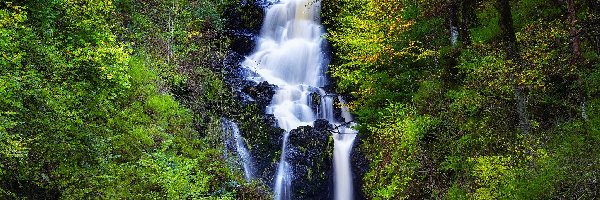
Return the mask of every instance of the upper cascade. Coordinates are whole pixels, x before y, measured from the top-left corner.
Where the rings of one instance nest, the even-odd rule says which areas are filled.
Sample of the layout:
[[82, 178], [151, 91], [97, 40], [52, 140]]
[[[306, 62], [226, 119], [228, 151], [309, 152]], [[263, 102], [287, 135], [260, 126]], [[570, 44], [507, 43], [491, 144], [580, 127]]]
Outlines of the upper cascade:
[[300, 85], [304, 85], [314, 87], [321, 87], [325, 84], [324, 69], [325, 63], [322, 49], [324, 30], [319, 21], [320, 4], [318, 1], [302, 0], [285, 0], [268, 8], [257, 46], [253, 54], [249, 56], [242, 64], [244, 66], [254, 73], [249, 78], [258, 82], [265, 81], [279, 86]]

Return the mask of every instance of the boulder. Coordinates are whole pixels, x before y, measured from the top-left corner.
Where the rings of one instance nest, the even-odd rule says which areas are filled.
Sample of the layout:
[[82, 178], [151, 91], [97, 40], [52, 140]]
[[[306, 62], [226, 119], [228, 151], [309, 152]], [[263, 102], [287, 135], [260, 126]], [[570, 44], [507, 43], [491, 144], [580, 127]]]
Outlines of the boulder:
[[[282, 144], [282, 138], [285, 131], [272, 125], [274, 119], [273, 119], [268, 115], [256, 113], [257, 119], [245, 119], [248, 121], [243, 121], [240, 126], [244, 134], [243, 136], [246, 140], [250, 151], [255, 161], [256, 171], [257, 176], [265, 183], [273, 183], [274, 175], [276, 172], [278, 159], [279, 157], [278, 152], [280, 152]], [[269, 122], [268, 120], [273, 120]]]
[[339, 122], [345, 122], [345, 119], [342, 117], [341, 102], [340, 102], [338, 97], [336, 96], [333, 101], [334, 102], [334, 106], [333, 113], [335, 120]]
[[320, 119], [314, 122], [314, 127], [308, 126], [300, 127], [291, 131], [288, 140], [288, 144], [287, 159], [292, 167], [293, 174], [292, 187], [293, 197], [297, 199], [332, 199], [333, 193], [330, 187], [333, 176], [332, 156], [333, 150], [333, 141], [329, 131], [332, 127], [326, 120]]
[[262, 110], [268, 105], [269, 105], [275, 93], [276, 86], [272, 85], [265, 81], [258, 84], [259, 85], [254, 85], [246, 86], [242, 91], [252, 97], [256, 103], [258, 108]]
[[256, 45], [256, 40], [255, 42], [256, 37], [253, 34], [242, 31], [234, 31], [230, 34], [231, 44], [230, 42], [230, 47], [229, 49], [239, 54], [244, 55], [249, 55], [254, 49]]

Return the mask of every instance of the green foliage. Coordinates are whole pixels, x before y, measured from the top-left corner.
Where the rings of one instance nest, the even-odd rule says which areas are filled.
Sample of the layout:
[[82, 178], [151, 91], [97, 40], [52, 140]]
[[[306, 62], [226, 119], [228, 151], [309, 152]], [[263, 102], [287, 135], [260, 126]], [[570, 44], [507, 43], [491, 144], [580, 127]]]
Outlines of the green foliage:
[[[222, 2], [155, 1], [151, 2], [119, 1], [58, 1], [44, 2], [32, 0], [15, 3], [3, 3], [0, 13], [0, 97], [0, 173], [0, 198], [35, 199], [236, 199], [238, 189], [247, 194], [260, 195], [264, 190], [261, 186], [242, 183], [243, 178], [227, 167], [217, 146], [209, 145], [203, 135], [221, 135], [219, 128], [200, 134], [196, 128], [198, 111], [179, 101], [171, 92], [189, 86], [189, 76], [184, 69], [193, 69], [204, 76], [202, 97], [189, 99], [209, 107], [220, 100], [226, 90], [221, 78], [201, 63], [185, 63], [173, 58], [183, 58], [199, 51], [209, 54], [221, 55], [219, 43], [202, 35], [214, 34], [219, 27], [220, 15], [226, 5]], [[159, 13], [166, 9], [173, 26], [169, 28]], [[192, 51], [178, 51], [193, 43], [206, 49]], [[147, 8], [145, 3], [153, 3], [159, 7]]]
[[427, 117], [415, 116], [414, 110], [404, 105], [398, 104], [391, 104], [386, 107], [384, 112], [381, 112], [377, 115], [383, 119], [379, 124], [367, 127], [370, 132], [377, 133], [366, 140], [363, 148], [371, 155], [367, 158], [372, 161], [370, 167], [370, 171], [365, 174], [365, 187], [370, 189], [364, 191], [366, 194], [375, 199], [390, 199], [407, 198], [408, 196], [405, 191], [409, 186], [415, 175], [415, 169], [419, 168], [418, 156], [416, 157], [421, 149], [419, 145], [419, 141], [427, 130], [423, 129], [432, 125], [433, 121]]
[[473, 176], [476, 178], [474, 183], [480, 186], [473, 195], [475, 199], [495, 199], [499, 198], [499, 193], [498, 191], [499, 187], [503, 185], [504, 180], [508, 179], [512, 176], [511, 171], [511, 167], [509, 166], [511, 161], [510, 157], [494, 156], [485, 156], [478, 158], [473, 158], [468, 161], [474, 162], [474, 166], [472, 170]]
[[487, 19], [482, 21], [480, 26], [475, 27], [471, 30], [473, 39], [473, 42], [478, 43], [482, 43], [489, 42], [497, 38], [500, 33], [499, 20], [499, 14], [494, 9], [494, 1], [484, 1], [481, 6], [482, 8], [480, 12], [477, 12], [477, 18], [482, 19]]
[[[595, 1], [575, 2], [576, 27], [568, 19], [567, 2], [526, 0], [520, 1], [509, 1], [516, 39], [516, 56], [507, 60], [505, 34], [501, 30], [497, 0], [469, 1], [443, 1], [433, 0], [411, 1], [339, 0], [324, 1], [324, 21], [329, 25], [328, 38], [334, 48], [334, 57], [330, 68], [340, 90], [352, 96], [351, 109], [357, 116], [364, 143], [359, 147], [370, 161], [362, 189], [367, 199], [508, 199], [597, 198], [597, 186], [590, 184], [591, 180], [598, 179], [597, 164], [598, 138], [598, 70], [597, 41], [597, 30], [586, 26], [597, 27]], [[457, 18], [459, 44], [450, 44], [450, 25], [453, 12]], [[574, 56], [574, 36], [580, 37], [581, 57]], [[526, 135], [521, 128], [522, 115], [531, 126], [531, 131]], [[471, 14], [464, 5], [474, 8]]]

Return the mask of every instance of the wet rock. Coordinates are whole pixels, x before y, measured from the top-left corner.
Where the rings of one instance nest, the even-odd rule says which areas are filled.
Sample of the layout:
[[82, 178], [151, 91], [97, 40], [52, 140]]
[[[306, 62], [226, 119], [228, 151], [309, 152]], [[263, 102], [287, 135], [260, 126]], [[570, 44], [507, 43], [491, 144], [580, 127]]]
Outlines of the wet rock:
[[[222, 71], [225, 75], [227, 82], [238, 92], [248, 84], [243, 81], [245, 76], [244, 71], [240, 64], [245, 58], [245, 56], [250, 54], [254, 48], [256, 43], [255, 41], [256, 37], [260, 31], [264, 15], [263, 7], [261, 7], [263, 3], [256, 0], [249, 0], [242, 3], [233, 5], [226, 9], [225, 22], [226, 35], [230, 42], [228, 48], [229, 51], [223, 65], [224, 67]], [[236, 96], [244, 97], [243, 93]]]
[[293, 173], [292, 187], [293, 197], [297, 199], [332, 199], [333, 193], [329, 186], [333, 176], [332, 165], [333, 142], [329, 131], [332, 127], [326, 120], [320, 119], [314, 122], [314, 127], [306, 126], [300, 127], [291, 131], [288, 140], [288, 148], [287, 161], [291, 164]]
[[313, 112], [317, 113], [319, 107], [321, 103], [321, 97], [318, 92], [314, 92], [312, 93], [311, 94], [311, 100], [310, 104], [313, 111]]
[[264, 16], [264, 11], [259, 2], [252, 1], [228, 7], [226, 11], [226, 28], [228, 37], [231, 41], [229, 49], [241, 55], [247, 55], [251, 53], [254, 48], [256, 43], [255, 40], [256, 36], [260, 31]]
[[334, 101], [334, 104], [333, 115], [336, 121], [341, 122], [345, 122], [345, 120], [342, 116], [341, 103], [337, 95], [336, 95], [333, 101]]
[[256, 103], [258, 107], [258, 108], [263, 109], [268, 105], [269, 105], [275, 93], [276, 86], [272, 85], [265, 81], [266, 82], [262, 82], [257, 85], [250, 86], [246, 86], [242, 91], [252, 97]]
[[[234, 51], [230, 51], [227, 55], [224, 61], [224, 66], [227, 67], [234, 69], [239, 68], [240, 66], [240, 64], [243, 60], [245, 58], [243, 54], [238, 53]], [[224, 73], [229, 74], [233, 73], [236, 74], [238, 73], [234, 70], [228, 70], [228, 68], [225, 68], [226, 72], [225, 70]]]
[[256, 34], [258, 34], [261, 28], [263, 22], [264, 16], [264, 12], [261, 6], [260, 2], [251, 1], [247, 3], [235, 5], [230, 7], [225, 11], [226, 15], [226, 28], [229, 30], [241, 30], [250, 32]]
[[230, 49], [233, 51], [242, 55], [248, 55], [254, 50], [256, 43], [256, 37], [251, 33], [244, 32], [240, 31], [236, 31], [232, 33], [231, 32], [230, 40], [231, 38]]
[[366, 159], [365, 154], [361, 147], [363, 137], [359, 133], [354, 142], [351, 157], [351, 163], [353, 178], [353, 184], [355, 199], [365, 199], [362, 190], [363, 181], [362, 179], [368, 170], [370, 162]]
[[271, 126], [276, 126], [276, 123], [277, 121], [274, 115], [272, 114], [265, 114], [260, 116], [262, 117], [264, 123], [265, 123]]
[[[257, 176], [265, 183], [273, 183], [274, 174], [276, 173], [277, 163], [279, 157], [278, 153], [281, 149], [281, 144], [284, 133], [283, 129], [273, 126], [275, 121], [272, 115], [260, 114], [258, 113], [255, 115], [260, 116], [258, 120], [248, 120], [242, 123], [240, 127], [244, 133], [243, 137], [246, 138], [250, 152], [254, 156]], [[272, 120], [270, 122], [266, 120]]]
[[[246, 86], [255, 84], [256, 83], [251, 83], [244, 78], [243, 73], [243, 69], [240, 67], [240, 63], [243, 61], [244, 57], [243, 55], [233, 51], [229, 51], [226, 57], [223, 62], [223, 66], [221, 72], [224, 76], [225, 82], [236, 92], [235, 96], [242, 96], [242, 94], [237, 94]], [[243, 100], [242, 98], [238, 98], [239, 100]]]
[[331, 130], [331, 125], [328, 121], [323, 119], [318, 119], [320, 120], [316, 120], [314, 123], [313, 129], [316, 131], [318, 131], [320, 133], [326, 133], [329, 137], [330, 133], [326, 131]]

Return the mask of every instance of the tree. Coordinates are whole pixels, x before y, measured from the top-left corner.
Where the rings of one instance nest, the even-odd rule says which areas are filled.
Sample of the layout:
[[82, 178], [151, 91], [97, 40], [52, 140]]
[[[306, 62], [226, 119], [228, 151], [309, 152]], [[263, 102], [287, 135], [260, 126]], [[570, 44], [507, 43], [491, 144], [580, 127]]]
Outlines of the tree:
[[475, 0], [462, 0], [461, 3], [461, 11], [462, 15], [460, 33], [461, 31], [461, 39], [464, 45], [470, 45], [471, 43], [471, 38], [469, 30], [472, 25], [476, 23], [476, 16], [474, 12]]
[[518, 83], [518, 74], [521, 67], [522, 61], [520, 56], [515, 33], [509, 0], [497, 0], [496, 5], [498, 11], [500, 15], [499, 24], [501, 32], [507, 64], [512, 70], [510, 78], [513, 82], [512, 89], [515, 97], [519, 123], [520, 128], [524, 133], [529, 134], [531, 127], [528, 116], [525, 96], [524, 91], [524, 86]]

